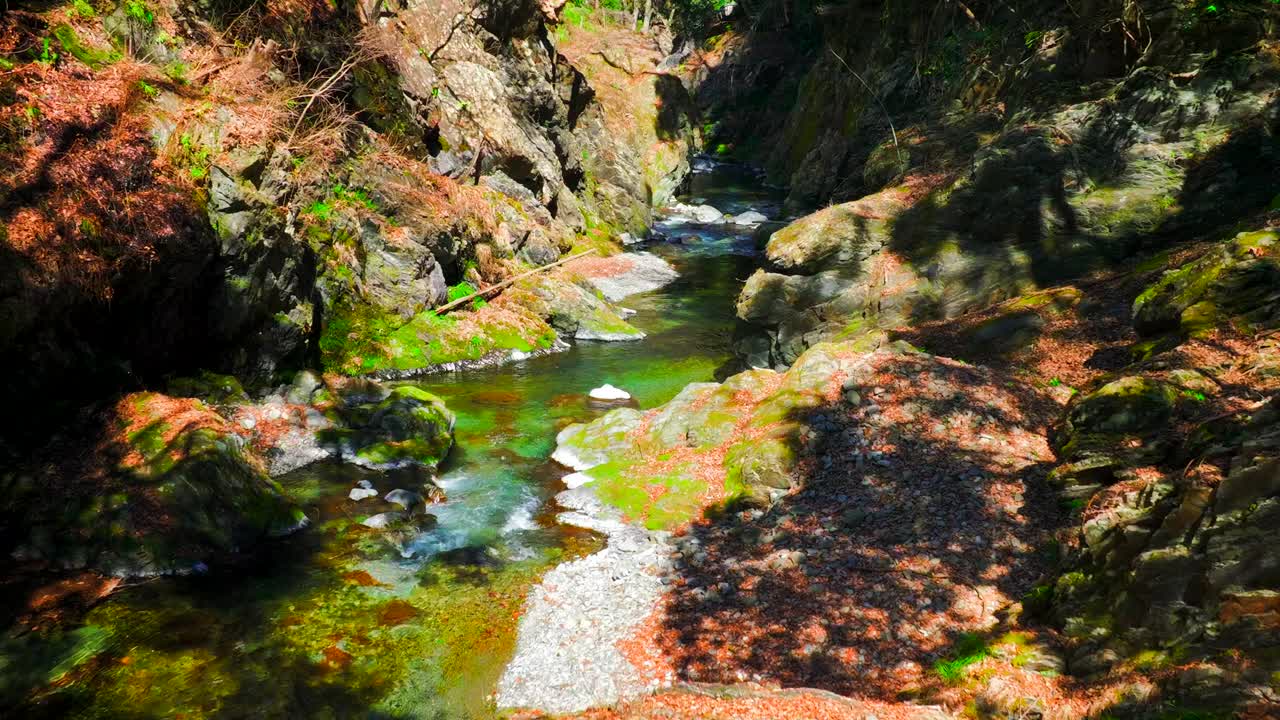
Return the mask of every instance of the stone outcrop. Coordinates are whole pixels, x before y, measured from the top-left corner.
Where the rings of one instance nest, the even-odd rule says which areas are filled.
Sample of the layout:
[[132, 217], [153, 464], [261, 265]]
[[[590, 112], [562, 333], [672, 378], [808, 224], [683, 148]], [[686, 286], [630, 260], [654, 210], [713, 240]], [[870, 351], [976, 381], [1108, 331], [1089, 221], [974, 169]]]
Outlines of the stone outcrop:
[[[1237, 45], [1231, 64], [1201, 63], [1189, 49], [1214, 41], [1174, 24], [1176, 12], [1158, 11], [1149, 30], [1154, 41], [1138, 67], [1100, 69], [1094, 62], [1109, 55], [1092, 44], [1093, 61], [1080, 51], [1098, 29], [1053, 11], [1043, 22], [1063, 21], [1065, 27], [1033, 36], [1030, 45], [983, 50], [1012, 58], [995, 84], [978, 72], [919, 80], [918, 44], [900, 45], [902, 36], [829, 33], [830, 51], [815, 58], [796, 85], [779, 82], [775, 71], [744, 65], [780, 63], [776, 35], [726, 44], [722, 65], [697, 76], [702, 99], [723, 124], [716, 134], [749, 133], [757, 144], [743, 146], [790, 186], [789, 210], [831, 205], [769, 238], [766, 268], [746, 285], [739, 314], [750, 325], [740, 336], [739, 355], [752, 366], [785, 366], [811, 344], [850, 333], [952, 317], [1110, 266], [1143, 248], [1216, 227], [1267, 205], [1275, 194], [1265, 179], [1280, 150], [1275, 138], [1279, 112], [1270, 89], [1279, 75], [1265, 27], [1244, 22], [1238, 29], [1263, 43]], [[909, 34], [927, 32], [900, 6], [876, 21]], [[768, 92], [779, 96], [734, 118], [728, 109]], [[1040, 89], [1052, 82], [1087, 83], [1077, 92], [1049, 96]], [[953, 98], [945, 115], [926, 95]], [[844, 17], [852, 21], [863, 9], [847, 8]]]

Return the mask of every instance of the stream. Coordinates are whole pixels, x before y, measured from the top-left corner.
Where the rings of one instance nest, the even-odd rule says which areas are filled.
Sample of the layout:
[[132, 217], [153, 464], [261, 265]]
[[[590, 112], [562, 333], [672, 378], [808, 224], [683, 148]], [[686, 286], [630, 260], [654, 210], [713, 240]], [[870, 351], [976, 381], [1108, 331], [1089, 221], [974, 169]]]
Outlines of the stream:
[[[314, 521], [311, 529], [200, 576], [156, 580], [114, 594], [43, 652], [62, 677], [25, 716], [100, 718], [202, 717], [397, 718], [481, 718], [495, 716], [492, 691], [512, 651], [524, 593], [549, 567], [600, 548], [599, 536], [555, 523], [552, 500], [567, 470], [548, 460], [561, 427], [599, 416], [611, 407], [588, 400], [586, 392], [607, 382], [629, 391], [641, 409], [661, 405], [689, 383], [711, 380], [730, 360], [734, 299], [757, 262], [750, 229], [666, 221], [655, 228], [670, 240], [642, 247], [671, 261], [682, 276], [660, 290], [628, 298], [620, 304], [637, 312], [630, 321], [649, 335], [642, 342], [579, 342], [567, 351], [488, 369], [428, 376], [408, 382], [441, 396], [456, 415], [455, 446], [437, 481], [449, 499], [427, 509], [438, 519], [434, 527], [399, 535], [366, 529], [359, 520], [391, 507], [378, 499], [355, 503], [346, 494], [360, 480], [368, 480], [382, 494], [422, 479], [331, 462], [309, 466], [279, 479]], [[711, 204], [729, 215], [753, 209], [777, 216], [780, 195], [763, 187], [744, 169], [701, 161], [684, 202]]]

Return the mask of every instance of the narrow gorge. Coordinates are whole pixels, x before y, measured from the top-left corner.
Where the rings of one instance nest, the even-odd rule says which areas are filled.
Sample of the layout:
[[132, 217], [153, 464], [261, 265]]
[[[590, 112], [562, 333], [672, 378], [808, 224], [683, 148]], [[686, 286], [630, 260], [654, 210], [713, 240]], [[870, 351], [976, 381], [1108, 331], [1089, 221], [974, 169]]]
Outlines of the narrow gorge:
[[0, 422], [0, 715], [26, 718], [500, 718], [1199, 719], [1280, 717], [1280, 102], [1280, 4], [1274, 0], [837, 0], [712, 0], [43, 0], [0, 7], [0, 346], [8, 411]]

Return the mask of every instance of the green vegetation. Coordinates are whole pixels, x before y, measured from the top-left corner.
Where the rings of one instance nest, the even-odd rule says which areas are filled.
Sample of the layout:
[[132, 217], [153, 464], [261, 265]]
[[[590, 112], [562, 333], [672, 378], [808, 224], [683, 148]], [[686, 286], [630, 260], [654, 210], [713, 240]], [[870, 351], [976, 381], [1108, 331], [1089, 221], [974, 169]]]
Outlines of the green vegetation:
[[125, 14], [130, 18], [148, 26], [152, 25], [156, 19], [154, 13], [142, 0], [128, 0], [125, 4]]
[[475, 293], [476, 289], [471, 285], [464, 281], [452, 286], [448, 288], [447, 297], [448, 302], [454, 302]]
[[592, 479], [591, 486], [600, 500], [619, 509], [628, 519], [641, 522], [650, 530], [669, 530], [699, 516], [703, 510], [703, 503], [700, 496], [706, 491], [706, 484], [694, 475], [692, 466], [682, 467], [671, 472], [655, 473], [641, 463], [629, 461], [615, 461], [590, 469], [587, 473]]
[[968, 667], [994, 655], [992, 648], [982, 636], [974, 633], [963, 633], [957, 640], [948, 659], [941, 659], [934, 663], [934, 671], [946, 685], [959, 685], [966, 677]]
[[72, 6], [68, 13], [71, 18], [91, 18], [97, 15], [96, 11], [92, 5], [85, 0], [73, 0]]
[[185, 133], [179, 137], [180, 152], [177, 161], [179, 165], [187, 167], [192, 179], [198, 181], [204, 180], [208, 175], [212, 153], [211, 149], [200, 144], [193, 139], [191, 135]]
[[56, 51], [52, 49], [51, 43], [48, 38], [43, 38], [41, 46], [41, 52], [37, 60], [41, 65], [51, 66], [57, 62], [59, 55]]
[[52, 34], [65, 53], [70, 55], [92, 69], [97, 70], [105, 66], [118, 61], [121, 57], [118, 52], [106, 50], [99, 50], [85, 45], [79, 38], [75, 31], [70, 25], [63, 24], [55, 27]]

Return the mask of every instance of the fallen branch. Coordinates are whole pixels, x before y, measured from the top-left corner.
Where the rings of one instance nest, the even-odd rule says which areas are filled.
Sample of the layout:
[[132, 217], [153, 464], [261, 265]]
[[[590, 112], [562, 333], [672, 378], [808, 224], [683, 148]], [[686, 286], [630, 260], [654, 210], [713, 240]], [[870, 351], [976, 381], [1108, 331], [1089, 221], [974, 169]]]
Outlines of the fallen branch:
[[434, 311], [437, 315], [441, 315], [474, 299], [505, 288], [520, 280], [565, 264], [571, 261], [596, 252], [598, 250], [593, 248], [556, 262], [527, 271], [499, 283], [457, 299], [435, 309]]
[[322, 83], [318, 89], [313, 92], [302, 95], [295, 99], [299, 100], [304, 97], [309, 98], [300, 113], [284, 146], [290, 147], [308, 112], [317, 99], [326, 95], [349, 72], [362, 62], [370, 58], [360, 52], [346, 59], [332, 75]]

